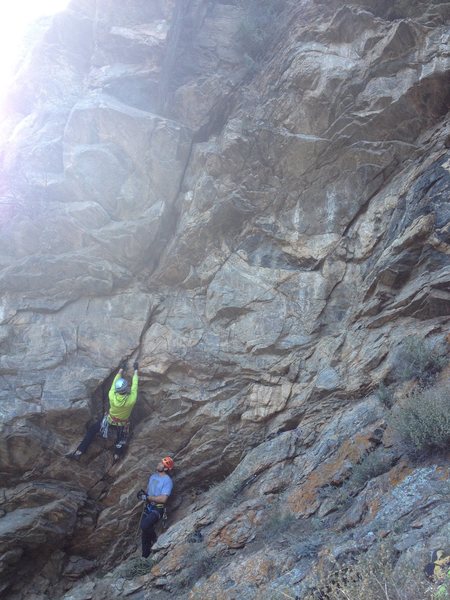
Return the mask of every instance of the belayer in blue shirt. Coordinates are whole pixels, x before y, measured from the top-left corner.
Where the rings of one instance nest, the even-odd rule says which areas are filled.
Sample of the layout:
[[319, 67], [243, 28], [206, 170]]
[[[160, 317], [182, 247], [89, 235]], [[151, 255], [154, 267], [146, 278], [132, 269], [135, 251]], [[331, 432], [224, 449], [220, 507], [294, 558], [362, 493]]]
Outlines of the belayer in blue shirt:
[[169, 474], [174, 467], [174, 460], [170, 457], [165, 457], [157, 465], [156, 472], [150, 476], [146, 491], [142, 490], [138, 493], [138, 499], [146, 501], [146, 506], [143, 513], [140, 524], [142, 539], [142, 557], [146, 558], [150, 555], [151, 549], [157, 538], [154, 528], [155, 525], [164, 514], [165, 505], [172, 491], [173, 485], [172, 479]]

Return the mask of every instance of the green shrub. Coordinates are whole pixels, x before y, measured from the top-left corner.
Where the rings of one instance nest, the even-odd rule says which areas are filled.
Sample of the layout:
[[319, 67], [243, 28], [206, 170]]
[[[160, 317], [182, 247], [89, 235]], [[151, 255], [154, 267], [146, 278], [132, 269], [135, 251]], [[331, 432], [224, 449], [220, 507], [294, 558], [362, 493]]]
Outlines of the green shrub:
[[347, 481], [341, 485], [337, 486], [329, 485], [323, 488], [321, 495], [328, 500], [331, 504], [328, 512], [347, 508], [350, 503], [352, 498], [350, 488]]
[[394, 366], [398, 379], [402, 380], [406, 380], [414, 378], [423, 384], [427, 384], [431, 382], [437, 373], [441, 371], [446, 362], [445, 358], [434, 343], [429, 340], [424, 340], [417, 336], [409, 336], [404, 340], [402, 345], [397, 352], [394, 361]]
[[379, 386], [375, 394], [382, 404], [388, 409], [392, 408], [393, 402], [393, 391], [382, 382]]
[[241, 0], [241, 4], [245, 15], [237, 33], [237, 41], [243, 53], [254, 61], [260, 59], [273, 37], [276, 30], [274, 24], [282, 11], [283, 5], [283, 0]]
[[368, 481], [386, 472], [390, 469], [392, 462], [391, 456], [387, 454], [384, 448], [381, 447], [365, 455], [361, 462], [357, 463], [352, 466], [352, 470], [347, 480], [341, 486], [331, 485], [325, 486], [319, 490], [319, 495], [330, 503], [330, 511], [343, 509], [347, 508], [354, 497]]
[[400, 434], [407, 446], [416, 451], [426, 451], [434, 449], [445, 449], [450, 443], [450, 383], [446, 382], [432, 387], [417, 390], [407, 396], [402, 405], [395, 408], [389, 422], [392, 427]]
[[364, 457], [360, 463], [355, 464], [349, 479], [346, 484], [350, 490], [360, 490], [365, 484], [365, 483], [389, 470], [391, 466], [391, 457], [387, 455], [384, 448], [380, 447], [366, 455]]

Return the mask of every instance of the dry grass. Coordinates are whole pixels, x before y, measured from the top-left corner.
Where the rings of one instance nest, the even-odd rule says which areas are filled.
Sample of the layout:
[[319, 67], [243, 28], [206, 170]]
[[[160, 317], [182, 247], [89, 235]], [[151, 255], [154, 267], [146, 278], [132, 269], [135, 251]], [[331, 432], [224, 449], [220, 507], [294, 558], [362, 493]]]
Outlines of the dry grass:
[[289, 512], [280, 510], [278, 506], [273, 506], [268, 512], [266, 517], [260, 527], [260, 536], [262, 540], [271, 543], [280, 536], [289, 532], [289, 530], [295, 526], [296, 522], [295, 515]]
[[302, 600], [432, 600], [433, 594], [431, 587], [421, 575], [422, 571], [411, 565], [411, 568], [397, 572], [395, 568], [395, 557], [393, 551], [385, 544], [379, 547], [375, 552], [359, 557], [354, 564], [343, 566], [336, 565], [326, 573], [319, 571], [315, 573], [316, 582], [314, 587], [304, 596]]
[[208, 491], [212, 502], [221, 510], [233, 505], [237, 502], [237, 498], [240, 488], [238, 484], [234, 483], [228, 479], [226, 479], [210, 487]]
[[203, 578], [208, 578], [215, 570], [218, 562], [218, 558], [210, 552], [204, 543], [200, 543], [193, 545], [189, 555], [189, 566], [183, 574], [183, 578], [180, 582], [180, 587], [191, 587], [199, 580]]

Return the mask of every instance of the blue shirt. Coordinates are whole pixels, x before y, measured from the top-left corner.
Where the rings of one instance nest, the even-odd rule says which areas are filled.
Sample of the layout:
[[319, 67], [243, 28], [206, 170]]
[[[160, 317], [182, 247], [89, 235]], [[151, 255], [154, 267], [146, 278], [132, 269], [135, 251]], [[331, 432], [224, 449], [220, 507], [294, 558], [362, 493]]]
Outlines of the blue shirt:
[[163, 495], [170, 496], [173, 487], [173, 483], [171, 478], [166, 474], [161, 474], [155, 473], [150, 476], [148, 483], [147, 490], [147, 495], [152, 496], [158, 496]]

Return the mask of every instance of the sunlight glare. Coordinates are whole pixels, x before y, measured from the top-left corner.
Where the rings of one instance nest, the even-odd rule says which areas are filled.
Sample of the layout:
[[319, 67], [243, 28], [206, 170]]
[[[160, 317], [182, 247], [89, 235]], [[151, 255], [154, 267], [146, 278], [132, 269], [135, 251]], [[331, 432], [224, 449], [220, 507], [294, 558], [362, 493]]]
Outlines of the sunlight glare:
[[40, 17], [47, 16], [58, 12], [66, 8], [70, 0], [12, 0], [9, 2], [5, 2], [0, 8], [0, 97], [4, 97], [6, 93], [8, 84], [20, 55], [24, 35], [26, 34], [27, 28], [32, 22]]

